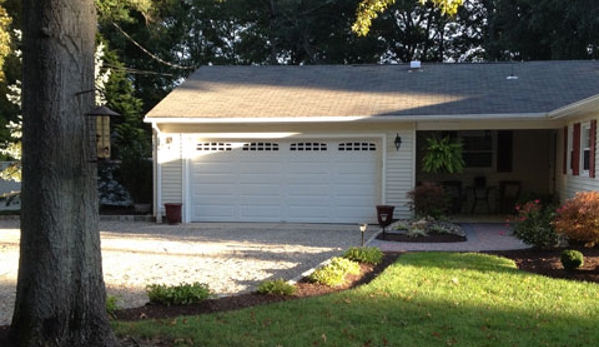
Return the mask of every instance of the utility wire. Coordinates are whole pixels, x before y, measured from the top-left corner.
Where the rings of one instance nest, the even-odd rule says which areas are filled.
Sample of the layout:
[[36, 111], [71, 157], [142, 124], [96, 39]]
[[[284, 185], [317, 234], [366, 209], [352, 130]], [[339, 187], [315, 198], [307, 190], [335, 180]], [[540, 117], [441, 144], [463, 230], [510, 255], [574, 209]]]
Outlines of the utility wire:
[[118, 25], [114, 22], [112, 22], [113, 26], [114, 26], [129, 40], [140, 49], [145, 53], [151, 57], [153, 59], [161, 63], [174, 68], [188, 70], [194, 70], [198, 68], [194, 66], [184, 66], [168, 62], [153, 54], [146, 49], [137, 42], [129, 35]]
[[142, 70], [120, 66], [112, 64], [105, 64], [107, 63], [103, 64], [104, 67], [116, 70], [120, 70], [126, 72], [126, 73], [144, 75], [156, 75], [172, 77], [175, 76], [174, 74], [157, 72], [145, 70]]

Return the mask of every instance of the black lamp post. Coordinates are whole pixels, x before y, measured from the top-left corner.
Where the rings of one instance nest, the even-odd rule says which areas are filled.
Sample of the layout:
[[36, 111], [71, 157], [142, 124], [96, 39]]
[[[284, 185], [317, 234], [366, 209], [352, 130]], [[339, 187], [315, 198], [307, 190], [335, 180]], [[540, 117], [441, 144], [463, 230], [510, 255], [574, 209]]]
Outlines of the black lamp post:
[[380, 216], [381, 222], [382, 220], [383, 236], [383, 240], [387, 239], [386, 238], [386, 227], [388, 224], [388, 214], [384, 213], [381, 213]]
[[367, 228], [368, 224], [364, 223], [359, 225], [359, 230], [360, 228], [362, 238], [361, 242], [361, 246], [364, 247], [364, 238], [365, 232]]

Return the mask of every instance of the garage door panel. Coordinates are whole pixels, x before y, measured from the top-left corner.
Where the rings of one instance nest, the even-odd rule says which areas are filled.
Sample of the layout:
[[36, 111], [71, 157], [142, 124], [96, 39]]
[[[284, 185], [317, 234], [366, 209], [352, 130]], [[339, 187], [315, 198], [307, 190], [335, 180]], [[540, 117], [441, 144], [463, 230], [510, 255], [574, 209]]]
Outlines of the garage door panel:
[[251, 184], [245, 183], [243, 184], [239, 184], [236, 188], [241, 196], [274, 196], [272, 195], [280, 196], [282, 193], [282, 188], [279, 186], [274, 186], [271, 184]]
[[329, 185], [323, 185], [319, 183], [330, 181], [330, 175], [320, 175], [322, 174], [315, 175], [311, 174], [303, 175], [299, 175], [291, 174], [287, 175], [288, 181], [294, 183], [289, 183], [289, 186], [294, 187], [317, 186], [325, 188]]
[[322, 185], [300, 184], [295, 184], [288, 187], [287, 192], [287, 196], [294, 197], [308, 198], [311, 197], [328, 197], [330, 194], [330, 185]]
[[302, 163], [298, 163], [292, 162], [287, 165], [288, 172], [299, 174], [309, 174], [313, 173], [330, 174], [330, 167], [327, 166], [328, 162], [321, 161], [319, 162]]
[[376, 214], [373, 221], [373, 215], [376, 212], [371, 212], [365, 211], [364, 207], [348, 208], [344, 208], [342, 207], [337, 209], [338, 218], [346, 220], [351, 220], [358, 223], [369, 222], [374, 222], [376, 219]]
[[[302, 141], [276, 139], [275, 143], [245, 144], [231, 144], [233, 150], [193, 157], [191, 166], [192, 204], [192, 221], [283, 221], [306, 222], [371, 222], [376, 219], [374, 206], [380, 198], [380, 153], [374, 150], [377, 146], [368, 143], [355, 143], [340, 145], [344, 141], [334, 140]], [[262, 147], [276, 149], [269, 152], [261, 151]], [[247, 151], [238, 148], [251, 149]]]
[[316, 219], [321, 222], [331, 218], [333, 214], [331, 213], [329, 208], [325, 208], [318, 206], [294, 206], [289, 208], [289, 216], [298, 216], [290, 218], [303, 218], [299, 216], [311, 216], [311, 218]]
[[242, 204], [239, 206], [240, 218], [245, 220], [260, 221], [282, 221], [282, 209], [280, 205], [269, 205], [247, 204]]
[[232, 221], [236, 219], [235, 216], [236, 216], [235, 209], [232, 205], [220, 205], [216, 203], [212, 203], [208, 204], [199, 204], [195, 205], [192, 214], [197, 218], [201, 218], [205, 220], [211, 220]]
[[227, 162], [217, 162], [209, 161], [211, 162], [195, 163], [192, 168], [193, 172], [201, 172], [207, 174], [212, 174], [227, 173], [231, 172], [234, 168], [234, 164]]
[[262, 162], [258, 163], [254, 162], [248, 163], [239, 163], [238, 166], [243, 166], [244, 170], [244, 173], [251, 174], [261, 174], [278, 173], [282, 173], [283, 169], [280, 162]]
[[237, 182], [241, 185], [247, 185], [249, 186], [254, 185], [271, 186], [279, 180], [281, 175], [273, 174], [255, 175], [257, 174], [249, 174], [237, 178]]
[[237, 189], [234, 185], [228, 184], [206, 184], [202, 185], [195, 185], [192, 191], [194, 195], [202, 196], [204, 197], [209, 196], [213, 197], [218, 196], [230, 197], [236, 193]]

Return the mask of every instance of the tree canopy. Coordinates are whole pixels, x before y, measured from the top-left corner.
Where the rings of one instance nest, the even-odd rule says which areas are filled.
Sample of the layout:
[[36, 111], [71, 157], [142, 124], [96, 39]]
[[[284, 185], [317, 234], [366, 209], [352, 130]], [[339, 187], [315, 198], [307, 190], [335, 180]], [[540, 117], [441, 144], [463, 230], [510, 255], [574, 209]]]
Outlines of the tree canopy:
[[[395, 4], [396, 0], [363, 0], [358, 6], [356, 13], [356, 21], [352, 27], [352, 30], [359, 35], [363, 36], [367, 35], [372, 25], [372, 20], [378, 17], [383, 12], [388, 9], [391, 5]], [[458, 8], [463, 2], [463, 0], [417, 0], [423, 5], [428, 2], [430, 2], [441, 9], [442, 13], [450, 15], [456, 15]]]

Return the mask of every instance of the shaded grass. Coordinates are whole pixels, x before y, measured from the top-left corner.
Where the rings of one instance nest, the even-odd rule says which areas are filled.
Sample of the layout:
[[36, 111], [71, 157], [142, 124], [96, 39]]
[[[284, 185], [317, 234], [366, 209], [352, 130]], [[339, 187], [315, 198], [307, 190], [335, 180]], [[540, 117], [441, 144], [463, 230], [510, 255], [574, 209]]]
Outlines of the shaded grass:
[[599, 346], [599, 287], [594, 284], [552, 279], [519, 271], [511, 260], [482, 254], [436, 253], [412, 253], [401, 256], [398, 261], [368, 285], [336, 294], [286, 302], [225, 313], [179, 318], [170, 320], [135, 322], [118, 322], [114, 324], [116, 334], [167, 340], [171, 345], [194, 346], [458, 346]]

